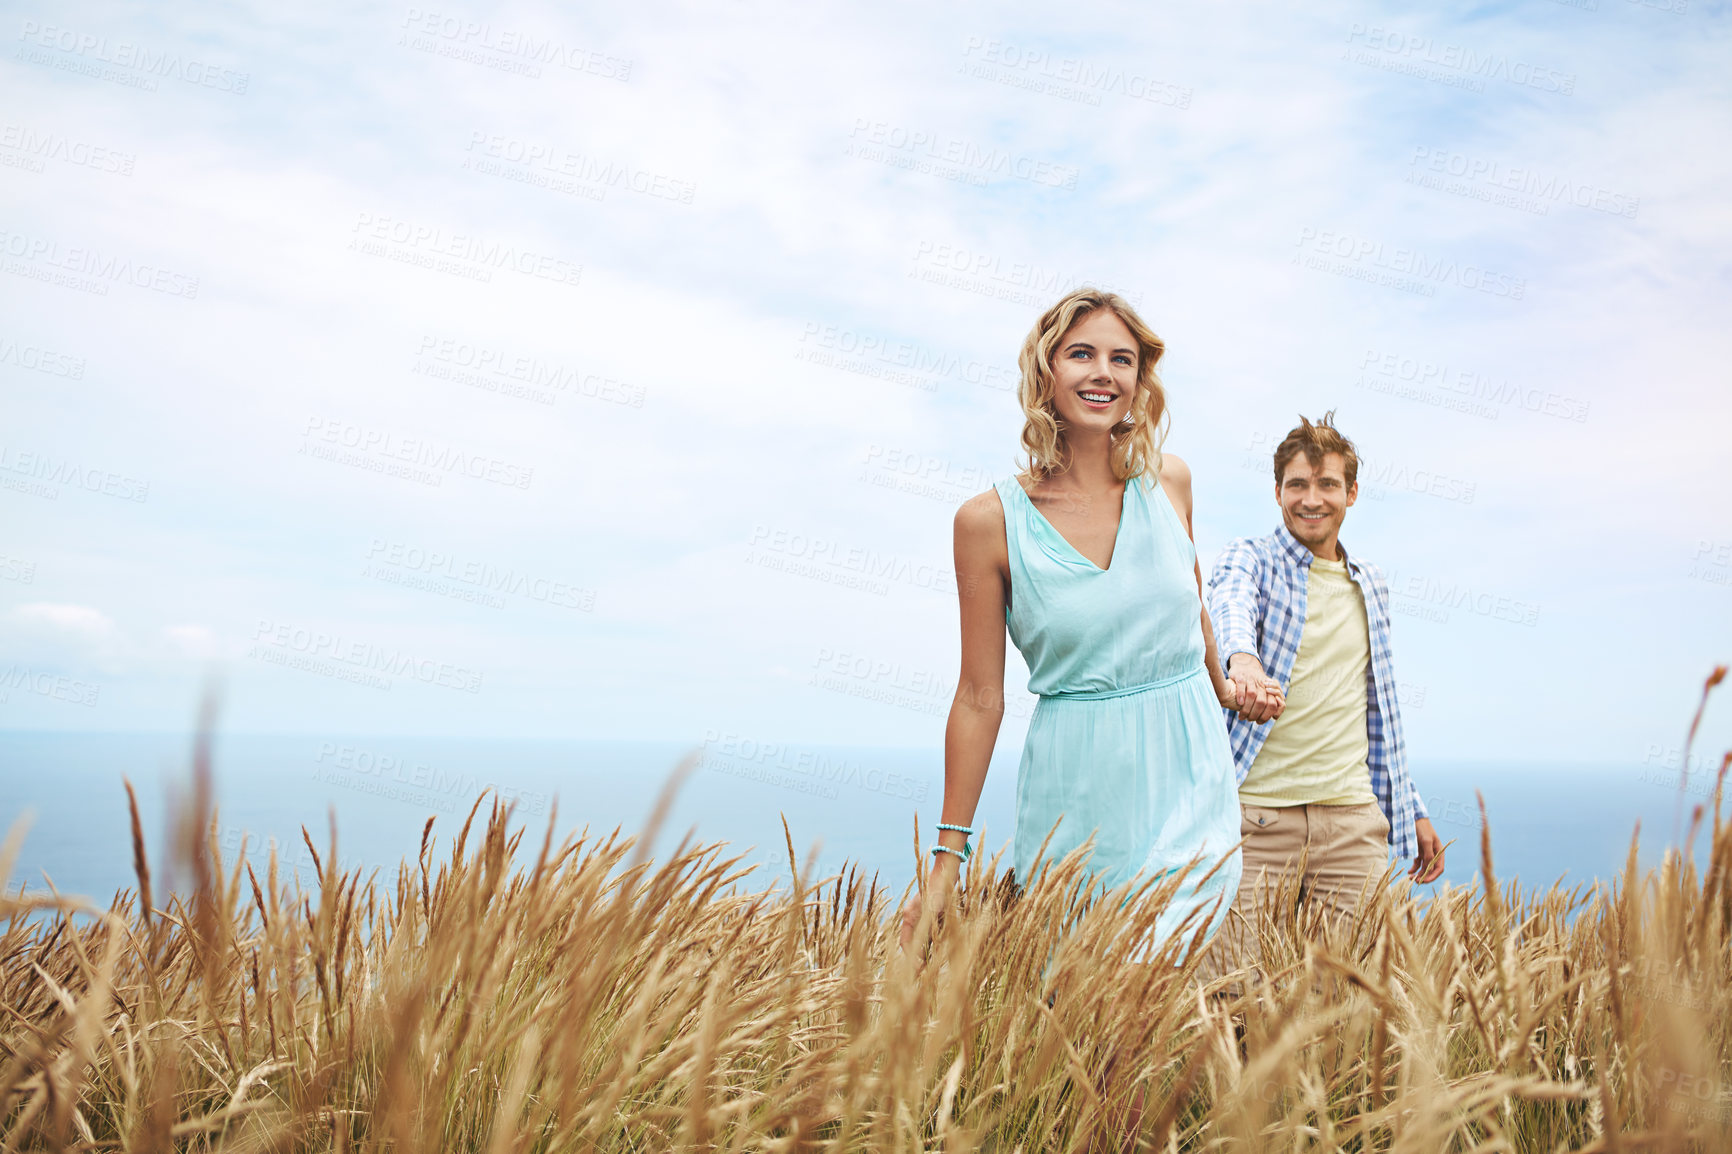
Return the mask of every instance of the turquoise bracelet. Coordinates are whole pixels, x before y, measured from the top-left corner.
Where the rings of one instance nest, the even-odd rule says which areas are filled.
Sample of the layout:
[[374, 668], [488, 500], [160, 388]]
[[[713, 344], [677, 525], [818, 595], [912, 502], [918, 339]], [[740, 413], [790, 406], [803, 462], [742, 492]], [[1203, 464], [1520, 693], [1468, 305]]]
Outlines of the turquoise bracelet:
[[966, 841], [964, 847], [961, 851], [942, 844], [935, 844], [928, 852], [935, 856], [940, 853], [951, 853], [966, 862], [971, 856], [972, 848]]
[[936, 827], [940, 830], [947, 830], [964, 833], [966, 835], [972, 835], [974, 831], [972, 827], [961, 825], [946, 823], [939, 823]]

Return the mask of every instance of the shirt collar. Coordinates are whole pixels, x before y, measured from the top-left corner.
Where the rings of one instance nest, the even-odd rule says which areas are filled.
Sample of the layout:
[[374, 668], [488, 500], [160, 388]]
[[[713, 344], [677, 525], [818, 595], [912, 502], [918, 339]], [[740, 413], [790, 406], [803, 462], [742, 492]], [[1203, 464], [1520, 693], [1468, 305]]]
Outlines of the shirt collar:
[[[1308, 570], [1316, 555], [1295, 537], [1283, 522], [1277, 525], [1274, 535], [1274, 539], [1293, 564]], [[1338, 541], [1338, 546], [1345, 566], [1350, 576], [1358, 578], [1359, 566], [1344, 544]]]
[[1297, 540], [1283, 522], [1277, 525], [1274, 535], [1274, 539], [1290, 561], [1301, 568], [1308, 569], [1315, 555], [1304, 545]]

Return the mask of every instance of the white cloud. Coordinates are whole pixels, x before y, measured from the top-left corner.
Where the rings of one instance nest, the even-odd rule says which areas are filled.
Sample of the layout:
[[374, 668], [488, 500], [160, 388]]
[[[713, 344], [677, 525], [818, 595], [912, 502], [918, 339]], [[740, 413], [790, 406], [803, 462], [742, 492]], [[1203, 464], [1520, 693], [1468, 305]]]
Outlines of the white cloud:
[[107, 614], [93, 606], [56, 602], [28, 602], [13, 606], [0, 621], [0, 648], [15, 662], [61, 670], [87, 670], [106, 675], [118, 674], [126, 665], [130, 647], [122, 632]]
[[13, 607], [8, 615], [13, 622], [45, 631], [63, 633], [85, 640], [107, 640], [115, 635], [115, 623], [103, 612], [91, 606], [48, 602], [30, 602]]
[[220, 651], [218, 639], [213, 631], [207, 626], [195, 624], [182, 624], [163, 627], [162, 634], [173, 649], [186, 657], [203, 660], [217, 656]]

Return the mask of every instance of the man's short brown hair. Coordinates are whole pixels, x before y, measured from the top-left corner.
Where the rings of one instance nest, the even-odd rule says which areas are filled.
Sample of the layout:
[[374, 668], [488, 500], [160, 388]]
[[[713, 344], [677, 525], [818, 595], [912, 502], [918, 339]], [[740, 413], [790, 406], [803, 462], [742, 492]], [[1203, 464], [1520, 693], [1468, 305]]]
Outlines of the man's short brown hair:
[[1346, 486], [1350, 489], [1355, 485], [1359, 461], [1355, 447], [1333, 424], [1333, 409], [1315, 423], [1300, 415], [1300, 425], [1292, 429], [1274, 451], [1274, 469], [1277, 488], [1282, 484], [1286, 466], [1302, 452], [1314, 470], [1321, 469], [1326, 455], [1330, 453], [1340, 453], [1344, 459], [1344, 473]]

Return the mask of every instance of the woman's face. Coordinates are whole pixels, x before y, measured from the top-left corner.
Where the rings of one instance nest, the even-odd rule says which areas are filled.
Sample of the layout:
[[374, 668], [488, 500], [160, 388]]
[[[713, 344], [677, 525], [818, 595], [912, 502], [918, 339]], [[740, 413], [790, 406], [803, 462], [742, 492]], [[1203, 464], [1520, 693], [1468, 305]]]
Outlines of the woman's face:
[[1061, 338], [1053, 356], [1056, 413], [1068, 434], [1109, 433], [1129, 415], [1136, 394], [1139, 357], [1138, 344], [1125, 323], [1109, 308], [1099, 307], [1082, 316]]

